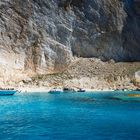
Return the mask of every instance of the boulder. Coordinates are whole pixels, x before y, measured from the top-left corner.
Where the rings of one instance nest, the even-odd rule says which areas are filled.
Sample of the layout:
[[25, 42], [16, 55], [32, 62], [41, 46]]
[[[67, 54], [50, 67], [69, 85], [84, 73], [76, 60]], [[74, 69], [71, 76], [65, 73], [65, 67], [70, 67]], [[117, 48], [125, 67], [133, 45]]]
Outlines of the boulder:
[[135, 72], [135, 78], [136, 82], [140, 83], [140, 71], [136, 71], [138, 72]]

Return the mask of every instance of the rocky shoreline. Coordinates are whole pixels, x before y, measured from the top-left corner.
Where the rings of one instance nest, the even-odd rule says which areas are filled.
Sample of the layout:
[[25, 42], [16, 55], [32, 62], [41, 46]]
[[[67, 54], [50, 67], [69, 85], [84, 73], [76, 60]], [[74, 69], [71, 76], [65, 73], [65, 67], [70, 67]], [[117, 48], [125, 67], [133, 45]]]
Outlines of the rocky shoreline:
[[121, 90], [136, 90], [140, 89], [140, 84], [139, 75], [136, 73], [140, 73], [137, 71], [140, 70], [140, 64], [139, 62], [131, 63], [132, 62], [126, 63], [122, 62], [116, 63], [112, 60], [110, 61], [104, 62], [99, 59], [93, 58], [75, 58], [75, 59], [71, 65], [66, 69], [63, 72], [59, 73], [44, 75], [37, 75], [30, 77], [22, 79], [24, 80], [14, 81], [9, 81], [4, 84], [3, 82], [3, 87], [12, 87], [25, 90], [27, 89], [30, 91], [34, 91], [34, 89], [42, 91], [47, 91], [53, 88], [62, 88], [66, 87], [69, 88], [76, 89], [80, 88], [87, 89], [87, 91], [96, 91], [100, 90], [100, 91]]

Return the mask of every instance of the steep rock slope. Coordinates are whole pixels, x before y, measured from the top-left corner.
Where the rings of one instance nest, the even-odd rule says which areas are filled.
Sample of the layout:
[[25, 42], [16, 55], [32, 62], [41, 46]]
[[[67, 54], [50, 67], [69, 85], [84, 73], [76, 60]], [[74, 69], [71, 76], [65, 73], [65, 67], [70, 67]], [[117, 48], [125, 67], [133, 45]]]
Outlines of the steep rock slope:
[[140, 39], [139, 41], [140, 34], [139, 1], [123, 0], [0, 0], [0, 53], [0, 74], [1, 78], [7, 76], [6, 79], [13, 77], [17, 77], [24, 78], [26, 74], [43, 73], [41, 74], [58, 72], [66, 68], [71, 63], [73, 55], [83, 57], [97, 57], [105, 60], [110, 59], [114, 59], [117, 61], [131, 61], [140, 60]]

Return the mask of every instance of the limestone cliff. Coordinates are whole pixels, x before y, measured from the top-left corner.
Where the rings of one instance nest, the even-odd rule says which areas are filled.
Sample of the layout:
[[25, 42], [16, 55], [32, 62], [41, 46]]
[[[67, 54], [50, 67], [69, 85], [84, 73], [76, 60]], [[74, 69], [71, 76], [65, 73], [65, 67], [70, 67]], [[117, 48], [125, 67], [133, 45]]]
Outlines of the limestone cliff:
[[6, 80], [15, 77], [24, 78], [27, 74], [30, 75], [36, 73], [42, 73], [42, 74], [58, 72], [66, 68], [71, 63], [73, 56], [82, 57], [96, 57], [104, 60], [113, 59], [117, 61], [140, 61], [140, 38], [140, 12], [139, 8], [140, 2], [137, 0], [1, 0], [0, 3], [0, 74], [0, 78]]

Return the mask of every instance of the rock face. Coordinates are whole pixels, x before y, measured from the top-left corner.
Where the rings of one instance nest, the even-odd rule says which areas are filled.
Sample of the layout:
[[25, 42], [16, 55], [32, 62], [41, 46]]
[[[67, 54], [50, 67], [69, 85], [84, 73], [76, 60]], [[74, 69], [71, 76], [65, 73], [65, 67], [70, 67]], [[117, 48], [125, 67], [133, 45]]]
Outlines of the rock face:
[[135, 81], [139, 83], [140, 83], [140, 71], [136, 71], [138, 72], [135, 72]]
[[27, 74], [29, 75], [37, 73], [42, 73], [42, 74], [59, 72], [67, 67], [71, 63], [73, 56], [88, 57], [95, 57], [103, 59], [101, 60], [113, 59], [117, 61], [140, 61], [140, 38], [140, 13], [139, 6], [140, 2], [137, 0], [131, 1], [133, 0], [0, 0], [0, 67], [0, 73], [1, 79], [6, 76], [6, 79], [18, 77], [23, 78]]

